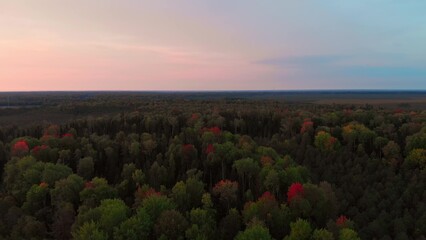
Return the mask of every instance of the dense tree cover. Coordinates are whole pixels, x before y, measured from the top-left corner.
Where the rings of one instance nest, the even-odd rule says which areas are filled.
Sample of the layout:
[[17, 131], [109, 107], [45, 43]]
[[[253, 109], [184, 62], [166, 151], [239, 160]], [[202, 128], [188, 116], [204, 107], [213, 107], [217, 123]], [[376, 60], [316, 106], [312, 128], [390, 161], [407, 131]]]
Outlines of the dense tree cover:
[[426, 111], [403, 112], [375, 108], [332, 105], [287, 104], [271, 101], [241, 102], [237, 101], [188, 101], [183, 106], [170, 109], [166, 103], [151, 101], [147, 105], [158, 105], [151, 111], [136, 111], [98, 118], [84, 118], [59, 125], [36, 125], [32, 127], [0, 128], [0, 162], [3, 166], [0, 199], [0, 237], [7, 239], [247, 239], [423, 239], [426, 235]]

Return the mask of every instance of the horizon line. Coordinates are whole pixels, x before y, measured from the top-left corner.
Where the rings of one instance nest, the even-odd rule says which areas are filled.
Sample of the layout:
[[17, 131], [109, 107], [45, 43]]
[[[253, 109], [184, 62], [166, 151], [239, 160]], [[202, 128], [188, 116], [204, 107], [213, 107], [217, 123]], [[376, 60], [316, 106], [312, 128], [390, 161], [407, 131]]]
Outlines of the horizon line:
[[233, 92], [329, 92], [333, 91], [340, 92], [426, 92], [426, 89], [361, 89], [347, 89], [341, 88], [343, 89], [262, 89], [258, 90], [248, 89], [236, 89], [214, 90], [206, 90], [208, 89], [200, 90], [89, 90], [91, 89], [85, 90], [18, 90], [4, 91], [0, 91], [0, 93], [67, 93], [90, 92], [111, 92], [136, 93], [140, 93], [144, 92], [153, 93], [208, 93]]

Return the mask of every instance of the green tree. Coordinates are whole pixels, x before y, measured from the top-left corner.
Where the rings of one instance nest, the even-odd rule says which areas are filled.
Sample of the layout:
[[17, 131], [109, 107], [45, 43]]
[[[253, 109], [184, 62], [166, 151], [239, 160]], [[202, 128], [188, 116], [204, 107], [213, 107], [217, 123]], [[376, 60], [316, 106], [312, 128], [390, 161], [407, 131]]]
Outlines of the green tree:
[[413, 149], [406, 158], [404, 162], [404, 166], [410, 168], [421, 167], [419, 168], [424, 169], [426, 166], [426, 149]]
[[292, 222], [290, 225], [291, 230], [290, 235], [284, 238], [286, 240], [309, 240], [311, 237], [312, 230], [311, 226], [309, 222], [303, 219], [298, 219], [296, 222]]
[[141, 150], [140, 143], [136, 141], [135, 141], [131, 143], [129, 147], [129, 152], [131, 157], [133, 161], [133, 162], [137, 162], [141, 156]]
[[112, 235], [112, 231], [115, 227], [120, 225], [120, 223], [126, 220], [129, 214], [129, 210], [128, 208], [122, 200], [116, 199], [107, 199], [102, 201], [100, 206], [99, 207], [101, 215], [99, 222], [101, 229], [108, 233], [110, 237]]
[[204, 183], [199, 180], [192, 177], [188, 179], [187, 178], [186, 182], [181, 181], [175, 184], [172, 190], [172, 194], [171, 195], [174, 201], [178, 206], [180, 210], [186, 211], [192, 208], [200, 207], [201, 203], [201, 199], [204, 192]]
[[142, 202], [142, 206], [150, 217], [152, 221], [152, 222], [156, 222], [158, 218], [161, 214], [164, 211], [168, 210], [172, 210], [176, 208], [176, 206], [170, 199], [165, 196], [160, 195], [160, 196], [156, 195], [152, 195], [145, 198]]
[[216, 229], [216, 222], [214, 216], [209, 210], [197, 208], [192, 210], [189, 215], [190, 217], [190, 226], [188, 230], [186, 230], [186, 238], [189, 239], [196, 240], [203, 239], [207, 240], [211, 239], [215, 239], [218, 237], [215, 235]]
[[82, 209], [79, 210], [80, 212], [74, 225], [74, 232], [77, 233], [81, 231], [80, 229], [87, 223], [93, 221], [98, 229], [104, 232], [109, 236], [113, 236], [113, 232], [114, 228], [118, 226], [127, 219], [130, 211], [123, 201], [118, 199], [105, 199], [107, 200], [102, 200], [100, 206], [95, 208], [91, 208], [85, 211]]
[[34, 218], [29, 216], [23, 216], [23, 217], [19, 219], [16, 225], [14, 225], [12, 230], [10, 239], [32, 239], [30, 240], [46, 239], [47, 235], [46, 227], [45, 226], [42, 222], [38, 221]]
[[417, 133], [407, 137], [406, 140], [406, 144], [405, 149], [406, 153], [408, 153], [412, 151], [414, 149], [426, 149], [426, 127], [423, 127], [420, 132]]
[[356, 122], [353, 122], [343, 127], [343, 130], [342, 135], [344, 139], [348, 144], [348, 145], [352, 147], [357, 146], [357, 144], [366, 144], [373, 145], [373, 142], [376, 137], [376, 133], [368, 128], [364, 125]]
[[314, 240], [334, 240], [334, 238], [333, 233], [325, 229], [316, 229], [313, 231], [312, 238]]
[[269, 233], [268, 229], [262, 226], [258, 225], [255, 225], [248, 228], [243, 232], [240, 232], [236, 237], [235, 239], [238, 240], [272, 240], [272, 238], [270, 234]]
[[167, 169], [165, 166], [161, 166], [157, 163], [159, 162], [154, 162], [151, 166], [150, 170], [149, 171], [149, 182], [151, 186], [157, 189], [159, 188], [159, 186], [166, 183], [170, 176], [168, 173]]
[[277, 200], [275, 198], [270, 192], [265, 192], [256, 202], [252, 202], [246, 203], [243, 212], [244, 220], [247, 225], [254, 221], [259, 222], [267, 226], [271, 234], [275, 238], [280, 239], [284, 237], [284, 235], [288, 233], [288, 226], [290, 222], [290, 213], [288, 208], [284, 205], [280, 207]]
[[55, 185], [54, 189], [51, 190], [51, 197], [52, 205], [59, 206], [64, 202], [67, 202], [73, 204], [74, 206], [78, 206], [80, 198], [79, 193], [83, 190], [84, 186], [84, 184], [83, 180], [80, 176], [74, 174], [70, 175], [65, 179], [62, 179], [56, 182]]
[[190, 209], [191, 205], [188, 204], [188, 196], [186, 192], [186, 186], [184, 182], [182, 181], [178, 182], [177, 182], [174, 187], [173, 187], [171, 196], [175, 203], [177, 204], [178, 208], [184, 211], [188, 210], [188, 206]]
[[308, 214], [314, 223], [320, 226], [326, 222], [329, 218], [334, 218], [337, 211], [334, 193], [332, 191], [331, 186], [329, 186], [328, 194], [324, 191], [325, 189], [312, 184], [304, 184], [304, 199], [308, 200], [310, 206], [310, 210]]
[[23, 205], [22, 209], [32, 215], [39, 210], [40, 210], [45, 207], [47, 207], [47, 198], [49, 191], [47, 185], [42, 183], [43, 184], [37, 185], [33, 185], [27, 193], [26, 196], [26, 200]]
[[58, 152], [59, 156], [59, 158], [57, 162], [65, 165], [70, 165], [71, 163], [72, 156], [71, 155], [71, 150], [67, 149], [65, 150], [61, 150]]
[[102, 200], [107, 199], [112, 199], [117, 197], [117, 191], [107, 183], [107, 180], [103, 178], [99, 178], [95, 177], [90, 182], [86, 182], [85, 185], [84, 189], [80, 192], [80, 199], [83, 203], [85, 205], [92, 207], [98, 206]]
[[263, 179], [263, 184], [266, 190], [270, 191], [275, 194], [279, 194], [280, 192], [280, 177], [278, 172], [274, 169], [270, 169], [267, 173], [267, 174], [264, 180]]
[[242, 226], [242, 219], [238, 211], [234, 208], [230, 209], [228, 215], [227, 215], [222, 219], [221, 220], [219, 226], [219, 231], [221, 238], [225, 240], [229, 240], [233, 239], [237, 235], [240, 230]]
[[259, 173], [260, 169], [259, 163], [251, 158], [246, 158], [235, 161], [233, 166], [236, 170], [241, 179], [243, 184], [242, 189], [243, 192], [245, 192], [247, 184], [249, 189], [251, 189], [251, 184], [255, 176]]
[[142, 152], [148, 157], [150, 157], [155, 149], [157, 148], [157, 142], [151, 134], [147, 133], [143, 133], [141, 136], [142, 142]]
[[145, 174], [140, 169], [136, 169], [136, 165], [132, 163], [130, 164], [124, 164], [123, 169], [121, 175], [121, 182], [118, 184], [117, 189], [121, 198], [123, 199], [129, 204], [133, 203], [133, 195], [137, 189], [138, 187], [142, 186], [145, 182]]
[[221, 164], [221, 179], [225, 179], [226, 175], [226, 166], [234, 161], [240, 157], [240, 154], [238, 150], [232, 142], [227, 141], [227, 142], [220, 144], [219, 143], [213, 144], [214, 151], [213, 156], [215, 162], [220, 162]]
[[74, 207], [72, 204], [68, 203], [62, 203], [55, 212], [52, 225], [52, 233], [54, 238], [57, 239], [71, 239], [72, 235], [71, 234], [71, 227], [75, 220], [75, 212]]
[[45, 164], [41, 162], [37, 162], [35, 158], [31, 156], [27, 156], [20, 159], [14, 158], [8, 162], [5, 166], [3, 182], [4, 182], [4, 186], [9, 193], [13, 196], [21, 203], [25, 200], [26, 194], [31, 187], [35, 184], [39, 184], [41, 181], [41, 177], [44, 170]]
[[77, 168], [77, 174], [82, 177], [84, 178], [82, 179], [88, 180], [92, 179], [94, 175], [94, 162], [92, 157], [87, 157], [80, 159]]
[[119, 226], [115, 228], [114, 235], [114, 239], [121, 240], [146, 240], [150, 239], [150, 234], [153, 224], [149, 216], [143, 208], [139, 208], [135, 216], [133, 216], [126, 220], [122, 222]]
[[339, 240], [359, 240], [362, 238], [359, 238], [357, 233], [353, 230], [348, 228], [340, 229]]
[[399, 161], [401, 157], [400, 156], [400, 148], [398, 144], [393, 141], [389, 141], [383, 148], [382, 150], [384, 157], [394, 165], [396, 165]]
[[73, 173], [71, 168], [62, 164], [58, 164], [46, 163], [45, 167], [42, 173], [41, 180], [42, 182], [46, 182], [49, 186], [54, 186], [55, 182], [61, 179], [62, 179], [66, 178]]
[[73, 239], [78, 240], [108, 240], [108, 236], [106, 232], [102, 231], [96, 223], [92, 222], [87, 222], [82, 226], [75, 232], [72, 233]]

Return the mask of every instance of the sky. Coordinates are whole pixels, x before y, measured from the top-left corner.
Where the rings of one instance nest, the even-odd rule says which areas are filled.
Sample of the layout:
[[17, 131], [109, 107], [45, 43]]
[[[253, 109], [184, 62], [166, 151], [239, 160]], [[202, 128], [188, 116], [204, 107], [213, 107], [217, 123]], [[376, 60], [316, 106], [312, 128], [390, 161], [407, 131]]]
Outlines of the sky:
[[0, 0], [0, 91], [115, 90], [278, 90], [313, 89], [403, 89], [426, 90], [426, 1], [422, 0], [324, 0], [284, 0], [280, 1], [264, 0], [217, 0], [213, 1], [183, 0]]

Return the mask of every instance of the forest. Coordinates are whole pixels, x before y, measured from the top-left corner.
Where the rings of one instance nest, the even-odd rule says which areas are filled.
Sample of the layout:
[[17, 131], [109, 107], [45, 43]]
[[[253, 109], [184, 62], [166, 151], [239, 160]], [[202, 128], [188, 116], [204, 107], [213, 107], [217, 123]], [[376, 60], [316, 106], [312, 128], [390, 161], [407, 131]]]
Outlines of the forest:
[[16, 94], [1, 98], [0, 119], [0, 239], [90, 239], [94, 240], [129, 239], [254, 240], [291, 240], [426, 239], [426, 109], [402, 103], [383, 106], [367, 104], [315, 103], [294, 97], [291, 101], [273, 94], [251, 98], [249, 92], [239, 97], [233, 93], [205, 97], [201, 94], [170, 94], [102, 93], [95, 94], [58, 93], [54, 94]]

